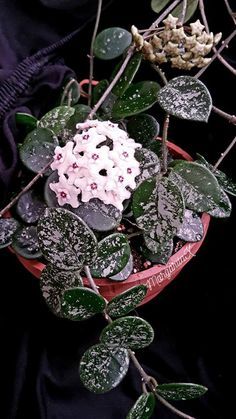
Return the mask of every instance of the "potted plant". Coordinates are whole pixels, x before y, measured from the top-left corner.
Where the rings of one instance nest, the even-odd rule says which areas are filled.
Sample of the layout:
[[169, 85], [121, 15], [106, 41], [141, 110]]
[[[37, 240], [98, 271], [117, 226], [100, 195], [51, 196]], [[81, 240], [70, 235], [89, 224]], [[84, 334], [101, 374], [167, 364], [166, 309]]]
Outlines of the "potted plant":
[[[87, 350], [80, 361], [80, 378], [87, 388], [96, 393], [103, 393], [117, 386], [126, 374], [131, 360], [141, 375], [143, 392], [128, 414], [127, 418], [150, 418], [157, 398], [179, 416], [191, 418], [171, 405], [168, 400], [185, 400], [205, 394], [206, 388], [199, 384], [185, 383], [157, 384], [155, 377], [149, 377], [138, 361], [134, 352], [151, 344], [154, 334], [153, 327], [143, 319], [131, 314], [135, 307], [154, 297], [174, 278], [200, 247], [207, 231], [210, 215], [221, 218], [230, 216], [231, 206], [227, 193], [235, 195], [236, 187], [218, 167], [228, 149], [214, 166], [198, 155], [194, 162], [186, 152], [167, 140], [170, 117], [207, 124], [210, 113], [214, 111], [232, 122], [234, 117], [213, 107], [210, 92], [199, 78], [230, 40], [225, 40], [216, 52], [222, 34], [210, 34], [201, 1], [153, 2], [152, 7], [158, 13], [163, 11], [149, 29], [142, 31], [133, 26], [130, 31], [116, 27], [106, 29], [97, 35], [98, 14], [90, 50], [90, 76], [88, 82], [88, 92], [84, 92], [84, 84], [72, 78], [64, 87], [60, 104], [48, 112], [39, 120], [29, 114], [16, 114], [16, 121], [27, 132], [19, 149], [19, 156], [24, 167], [19, 175], [23, 188], [0, 213], [9, 217], [0, 219], [1, 232], [0, 239], [1, 247], [10, 246], [22, 263], [34, 274], [40, 278], [40, 285], [47, 304], [57, 316], [76, 321], [84, 320], [101, 313], [109, 324], [101, 331], [100, 342]], [[94, 54], [98, 59], [111, 60], [124, 56], [116, 65], [109, 80], [105, 79], [96, 84], [93, 79]], [[152, 80], [133, 82], [144, 62], [148, 62], [154, 71]], [[191, 19], [199, 3], [204, 25], [198, 20]], [[156, 106], [162, 109], [161, 125], [156, 116]], [[174, 69], [174, 76], [167, 80], [168, 65]], [[34, 172], [36, 176], [28, 182], [29, 171]]]

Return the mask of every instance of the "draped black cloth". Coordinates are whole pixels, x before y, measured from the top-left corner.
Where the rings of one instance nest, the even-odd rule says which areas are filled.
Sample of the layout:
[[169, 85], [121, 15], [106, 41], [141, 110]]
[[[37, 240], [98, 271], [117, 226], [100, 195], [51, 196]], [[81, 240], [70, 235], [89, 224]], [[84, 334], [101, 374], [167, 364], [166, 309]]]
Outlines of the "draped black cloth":
[[[89, 419], [95, 417], [101, 419], [123, 419], [141, 391], [139, 375], [132, 366], [120, 386], [105, 395], [95, 395], [86, 390], [81, 383], [78, 374], [78, 362], [85, 350], [93, 344], [97, 343], [101, 329], [105, 326], [104, 320], [98, 316], [85, 322], [72, 322], [59, 319], [49, 312], [40, 293], [38, 280], [29, 274], [17, 261], [14, 255], [5, 250], [0, 252], [1, 270], [1, 301], [0, 308], [1, 330], [1, 379], [3, 386], [1, 393], [1, 419]], [[136, 354], [148, 373], [156, 377], [159, 382], [172, 382], [176, 381], [201, 383], [209, 388], [208, 393], [199, 400], [175, 404], [187, 413], [199, 419], [225, 419], [233, 416], [233, 390], [230, 382], [233, 377], [235, 349], [232, 342], [234, 333], [235, 303], [234, 267], [235, 199], [232, 197], [233, 213], [230, 219], [211, 221], [209, 232], [202, 248], [176, 279], [155, 299], [138, 309], [138, 313], [153, 325], [155, 332], [155, 339], [152, 345]], [[38, 117], [45, 113], [53, 104], [66, 77], [76, 74], [80, 79], [88, 76], [88, 62], [86, 58], [89, 48], [96, 6], [96, 1], [71, 1], [71, 7], [64, 8], [65, 0], [52, 1], [49, 8], [50, 0], [29, 2], [25, 0], [0, 0], [0, 173], [1, 207], [16, 173], [18, 132], [14, 122], [14, 116], [17, 111], [29, 112]], [[235, 127], [213, 114], [208, 124], [179, 121], [172, 118], [169, 136], [194, 156], [197, 151], [213, 163], [235, 135]], [[116, 26], [130, 27], [133, 23], [144, 29], [152, 22], [153, 16], [150, 10], [150, 1], [129, 1], [132, 12], [126, 12], [127, 1], [113, 0], [104, 11], [101, 27]], [[215, 105], [230, 113], [235, 113], [235, 81], [233, 75], [216, 61], [201, 79], [209, 86]], [[216, 32], [222, 29], [226, 37], [233, 29], [233, 24], [224, 9], [223, 2], [208, 2], [207, 9], [211, 29]], [[235, 151], [231, 151], [221, 168], [235, 178]], [[158, 403], [153, 417], [167, 419], [177, 417]], [[236, 67], [235, 42], [223, 55]], [[99, 63], [96, 68], [96, 78], [101, 78], [109, 63]], [[156, 76], [146, 66], [141, 75], [154, 80]]]

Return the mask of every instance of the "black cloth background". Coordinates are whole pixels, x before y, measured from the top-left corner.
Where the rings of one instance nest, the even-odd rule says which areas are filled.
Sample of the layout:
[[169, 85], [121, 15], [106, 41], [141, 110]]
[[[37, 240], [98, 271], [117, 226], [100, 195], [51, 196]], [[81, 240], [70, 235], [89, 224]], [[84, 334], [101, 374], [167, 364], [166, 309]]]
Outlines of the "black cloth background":
[[[105, 322], [99, 316], [83, 323], [75, 323], [59, 319], [49, 312], [40, 294], [38, 280], [27, 273], [12, 254], [6, 250], [0, 252], [1, 272], [1, 302], [0, 306], [1, 332], [1, 381], [3, 385], [1, 393], [1, 419], [89, 419], [95, 417], [101, 419], [120, 419], [124, 417], [141, 391], [139, 376], [132, 366], [126, 377], [119, 387], [104, 395], [92, 395], [81, 384], [78, 374], [78, 362], [84, 351], [97, 341]], [[138, 309], [138, 313], [152, 324], [156, 334], [154, 344], [137, 354], [146, 371], [162, 382], [170, 381], [195, 382], [208, 386], [209, 392], [199, 400], [180, 403], [176, 405], [197, 419], [225, 419], [233, 415], [233, 389], [231, 395], [231, 382], [234, 377], [234, 365], [235, 349], [233, 345], [235, 309], [235, 272], [234, 267], [235, 199], [232, 198], [233, 214], [230, 219], [212, 221], [204, 244], [198, 253], [175, 280], [155, 299]], [[2, 83], [13, 73], [21, 61], [80, 27], [91, 18], [94, 1], [70, 11], [52, 10], [37, 2], [0, 0], [0, 78]], [[2, 198], [12, 180], [17, 163], [15, 142], [19, 139], [13, 122], [16, 109], [27, 110], [39, 116], [49, 109], [65, 76], [76, 73], [79, 79], [87, 77], [88, 66], [84, 58], [87, 54], [93, 25], [89, 22], [80, 33], [34, 75], [24, 95], [18, 97], [13, 108], [8, 111], [3, 120], [0, 143]], [[196, 150], [214, 163], [235, 134], [235, 127], [212, 114], [208, 125], [172, 120], [169, 136], [181, 146], [194, 155]], [[129, 1], [134, 11], [128, 14], [126, 10], [127, 1], [114, 0], [104, 13], [100, 27], [123, 26], [129, 28], [131, 23], [145, 28], [152, 20], [149, 1]], [[201, 78], [209, 86], [215, 105], [231, 113], [235, 111], [235, 82], [233, 76], [217, 62]], [[226, 37], [232, 30], [233, 25], [223, 8], [223, 2], [215, 2], [207, 7], [211, 28], [216, 32], [222, 28]], [[235, 149], [224, 161], [222, 169], [235, 178]], [[176, 416], [158, 403], [153, 417], [165, 419], [171, 419]], [[225, 53], [230, 62], [235, 65], [235, 42]], [[109, 64], [98, 63], [96, 67], [97, 77], [101, 79]], [[156, 76], [146, 68], [146, 72], [153, 80]]]

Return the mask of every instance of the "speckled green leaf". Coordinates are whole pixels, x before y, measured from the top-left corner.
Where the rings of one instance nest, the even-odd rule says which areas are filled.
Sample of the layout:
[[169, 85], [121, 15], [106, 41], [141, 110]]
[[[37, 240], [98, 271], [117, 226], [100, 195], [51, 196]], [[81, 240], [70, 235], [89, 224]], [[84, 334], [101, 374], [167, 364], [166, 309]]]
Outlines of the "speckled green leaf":
[[205, 387], [201, 385], [189, 383], [168, 383], [170, 384], [166, 384], [158, 385], [158, 386], [156, 390], [158, 394], [159, 394], [164, 398], [168, 400], [173, 400], [177, 401], [182, 400], [187, 400], [196, 398], [200, 397], [205, 394], [208, 389]]
[[0, 249], [4, 248], [10, 245], [12, 241], [12, 237], [13, 235], [20, 226], [19, 222], [13, 218], [0, 218]]
[[102, 79], [97, 85], [93, 87], [92, 96], [94, 105], [95, 104], [96, 104], [103, 94], [108, 87], [109, 85], [109, 81], [105, 79]]
[[80, 97], [80, 86], [77, 80], [72, 78], [70, 78], [66, 83], [63, 90], [61, 97], [61, 101], [60, 105], [69, 106], [74, 106], [78, 101]]
[[[185, 16], [184, 23], [188, 21], [194, 14], [197, 9], [198, 4], [199, 0], [187, 0], [187, 7]], [[176, 17], [179, 17], [183, 6], [183, 0], [177, 7], [172, 10], [171, 14]]]
[[157, 215], [156, 195], [157, 193], [156, 178], [151, 178], [142, 182], [135, 191], [133, 195], [132, 208], [134, 217], [139, 228], [145, 231], [149, 231], [153, 229], [156, 223]]
[[74, 111], [73, 115], [67, 120], [65, 127], [63, 130], [63, 138], [68, 139], [69, 139], [75, 135], [77, 131], [76, 126], [77, 123], [84, 122], [87, 118], [90, 112], [91, 112], [91, 108], [89, 106], [82, 104], [78, 104], [73, 107]]
[[96, 57], [100, 59], [107, 60], [113, 59], [121, 55], [125, 50], [131, 43], [132, 39], [131, 33], [126, 30], [122, 28], [116, 27], [112, 27], [104, 30], [98, 34], [95, 40], [94, 45], [94, 53]]
[[219, 204], [220, 200], [221, 190], [216, 178], [210, 171], [210, 170], [196, 163], [183, 161], [179, 161], [178, 163], [174, 164], [171, 172], [169, 176], [169, 179], [178, 185], [184, 197], [185, 203], [187, 208], [197, 212], [201, 212], [208, 211], [214, 208]]
[[[140, 66], [142, 59], [142, 55], [139, 53], [135, 53], [131, 58], [125, 69], [125, 70], [112, 90], [113, 94], [118, 97], [122, 96], [127, 89], [131, 83], [134, 77]], [[112, 80], [113, 79], [120, 68], [122, 64], [123, 63], [119, 64], [115, 70], [116, 70], [112, 76]]]
[[194, 212], [190, 210], [186, 209], [184, 215], [184, 217], [183, 222], [181, 226], [178, 230], [176, 234], [177, 237], [187, 242], [193, 242], [200, 241], [203, 237], [204, 232], [203, 227], [203, 225], [200, 217]]
[[211, 171], [212, 171], [215, 176], [217, 179], [220, 186], [229, 194], [233, 196], [236, 196], [236, 183], [223, 172], [218, 169], [214, 171], [214, 166], [209, 163], [204, 157], [199, 154], [197, 154], [197, 159], [195, 162], [200, 164], [206, 167]]
[[113, 281], [123, 281], [129, 278], [133, 271], [133, 257], [131, 252], [128, 262], [122, 270], [116, 274], [111, 276], [109, 276], [109, 279]]
[[63, 313], [61, 305], [62, 301], [63, 294], [65, 290], [75, 287], [79, 287], [83, 286], [82, 278], [79, 271], [64, 271], [57, 268], [54, 265], [48, 264], [43, 270], [41, 274], [40, 281], [40, 285], [41, 291], [46, 303], [52, 312], [56, 315], [60, 317], [68, 317]]
[[231, 214], [232, 206], [231, 202], [226, 194], [222, 188], [221, 190], [220, 201], [218, 204], [218, 206], [207, 212], [212, 216], [218, 218], [226, 218], [230, 216]]
[[17, 230], [14, 234], [12, 238], [12, 243], [11, 245], [15, 252], [24, 257], [28, 259], [36, 259], [42, 256], [42, 253], [40, 249], [37, 233], [36, 228], [35, 226], [29, 226], [27, 227], [23, 227]]
[[16, 120], [16, 123], [22, 126], [29, 132], [33, 130], [37, 127], [37, 117], [36, 119], [33, 115], [25, 113], [17, 112], [15, 116]]
[[158, 13], [163, 9], [164, 9], [167, 4], [170, 3], [171, 0], [151, 0], [151, 8], [152, 8], [154, 12]]
[[44, 214], [39, 220], [37, 228], [40, 246], [43, 254], [47, 260], [61, 269], [78, 269], [84, 265], [92, 262], [96, 258], [97, 246], [97, 241], [95, 236], [83, 220], [71, 212], [61, 208], [47, 208]]
[[148, 289], [146, 285], [137, 285], [127, 290], [113, 298], [108, 304], [107, 309], [107, 313], [112, 317], [117, 317], [124, 316], [134, 309], [137, 305], [139, 305], [146, 295]]
[[78, 287], [65, 290], [62, 297], [62, 301], [61, 305], [62, 311], [64, 315], [72, 320], [78, 321], [85, 320], [93, 316], [98, 313], [100, 313], [105, 309], [106, 303], [103, 297], [95, 292], [96, 291], [83, 287]]
[[140, 114], [133, 117], [128, 121], [127, 125], [127, 129], [128, 133], [131, 138], [135, 139], [135, 141], [142, 144], [142, 146], [147, 147], [154, 138], [158, 136], [160, 128], [160, 126], [156, 119], [151, 115], [147, 114]]
[[98, 277], [109, 277], [116, 274], [122, 270], [125, 266], [128, 263], [131, 251], [127, 238], [124, 234], [117, 233], [113, 233], [102, 240], [98, 243], [98, 253], [96, 259], [91, 267], [91, 271], [93, 276]]
[[126, 418], [127, 419], [148, 419], [152, 416], [155, 406], [155, 397], [153, 393], [145, 393], [140, 396], [129, 412]]
[[18, 214], [25, 223], [30, 224], [36, 223], [40, 217], [43, 213], [47, 206], [43, 199], [42, 195], [38, 191], [34, 190], [30, 190], [26, 192], [19, 198], [19, 199], [17, 203], [16, 210]]
[[147, 149], [143, 148], [139, 148], [135, 150], [135, 155], [136, 161], [137, 159], [140, 164], [140, 174], [135, 178], [137, 185], [144, 181], [145, 180], [154, 176], [160, 173], [161, 168], [159, 159], [155, 153]]
[[27, 168], [36, 173], [43, 169], [53, 158], [55, 148], [58, 144], [58, 141], [53, 132], [48, 129], [44, 128], [37, 128], [28, 134], [25, 139], [19, 150], [20, 159], [24, 164]]
[[158, 92], [158, 101], [161, 107], [168, 113], [182, 119], [200, 121], [207, 122], [212, 109], [212, 100], [209, 92], [205, 85], [199, 80], [190, 76], [180, 76], [173, 79]]
[[154, 331], [150, 324], [142, 318], [134, 316], [128, 316], [126, 317], [122, 317], [113, 321], [113, 322], [104, 328], [100, 336], [100, 339], [102, 343], [110, 348], [123, 347], [133, 349], [140, 349], [145, 347], [151, 344], [154, 338]]
[[[161, 243], [156, 240], [152, 239], [149, 235], [145, 234], [144, 236], [146, 246], [143, 246], [141, 248], [142, 253], [145, 258], [153, 263], [157, 264], [161, 264], [165, 265], [167, 263], [173, 252], [173, 240], [171, 239], [161, 242]], [[149, 249], [150, 248], [154, 250], [152, 251]], [[147, 247], [146, 247], [148, 244], [149, 248]]]
[[97, 344], [88, 349], [84, 354], [80, 362], [80, 366], [79, 370], [80, 378], [85, 387], [92, 392], [99, 394], [107, 392], [119, 385], [122, 380], [125, 376], [128, 370], [129, 364], [129, 358], [128, 351], [124, 348], [115, 348], [112, 350], [101, 344]]
[[74, 114], [75, 110], [73, 107], [65, 106], [60, 106], [51, 110], [46, 114], [42, 117], [38, 124], [39, 127], [43, 128], [47, 128], [54, 132], [55, 135], [59, 136], [62, 134], [65, 127], [67, 123], [73, 114]]
[[135, 84], [131, 85], [119, 99], [115, 103], [112, 110], [112, 116], [116, 119], [120, 119], [137, 114], [146, 110], [153, 106], [157, 102], [158, 92], [160, 88], [159, 84], [155, 82], [151, 81], [142, 81]]
[[122, 216], [121, 212], [117, 208], [112, 205], [108, 205], [104, 204], [101, 200], [95, 198], [86, 203], [82, 203], [74, 212], [86, 222], [88, 226], [94, 230], [99, 231], [108, 231], [116, 228], [119, 223], [120, 223]]

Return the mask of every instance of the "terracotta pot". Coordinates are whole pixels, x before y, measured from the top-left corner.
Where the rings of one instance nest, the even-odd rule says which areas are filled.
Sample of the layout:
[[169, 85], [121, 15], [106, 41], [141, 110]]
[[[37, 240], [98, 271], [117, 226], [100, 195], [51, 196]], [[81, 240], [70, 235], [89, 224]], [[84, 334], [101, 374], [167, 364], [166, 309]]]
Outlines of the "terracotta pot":
[[[186, 243], [179, 251], [172, 255], [166, 265], [156, 265], [151, 268], [132, 275], [126, 280], [123, 282], [117, 282], [102, 278], [96, 279], [96, 282], [99, 287], [99, 291], [107, 300], [111, 300], [116, 295], [138, 284], [146, 284], [148, 287], [148, 291], [146, 296], [142, 303], [143, 305], [156, 296], [172, 281], [173, 281], [182, 269], [193, 257], [201, 246], [207, 232], [210, 220], [210, 216], [205, 213], [202, 216], [202, 220], [204, 231], [203, 239], [198, 242], [192, 243]], [[45, 266], [44, 264], [36, 260], [29, 260], [16, 254], [17, 257], [25, 268], [38, 278], [40, 278], [41, 272]], [[190, 155], [174, 144], [168, 141], [168, 147], [174, 157], [191, 161], [192, 159]], [[87, 285], [88, 281], [84, 277], [84, 284]]]

